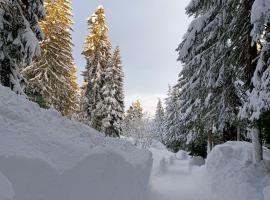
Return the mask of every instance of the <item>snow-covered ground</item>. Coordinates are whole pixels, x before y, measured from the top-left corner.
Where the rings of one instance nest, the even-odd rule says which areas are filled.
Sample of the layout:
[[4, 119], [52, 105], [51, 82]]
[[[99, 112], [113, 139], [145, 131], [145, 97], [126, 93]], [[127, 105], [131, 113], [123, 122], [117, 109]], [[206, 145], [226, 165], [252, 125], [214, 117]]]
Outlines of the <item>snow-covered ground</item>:
[[102, 200], [133, 200], [144, 199], [147, 192], [147, 188], [152, 164], [152, 157], [149, 151], [136, 148], [128, 142], [115, 139], [107, 138], [86, 126], [74, 121], [63, 118], [60, 114], [53, 110], [44, 110], [40, 108], [35, 104], [29, 101], [22, 96], [18, 96], [7, 88], [0, 86], [0, 200]]
[[181, 154], [175, 154], [167, 150], [160, 144], [156, 144], [149, 149], [153, 154], [154, 161], [153, 168], [150, 181], [150, 185], [149, 200], [210, 200], [210, 188], [207, 182], [206, 171], [205, 167], [193, 167], [191, 173], [189, 170], [189, 164], [190, 158], [185, 156], [185, 152], [181, 152]]
[[0, 200], [124, 200], [270, 200], [270, 153], [269, 149], [264, 149], [264, 161], [255, 165], [251, 162], [253, 150], [251, 143], [239, 142], [229, 142], [215, 147], [209, 155], [206, 161], [206, 165], [190, 167], [190, 158], [184, 150], [175, 154], [170, 152], [161, 144], [157, 142], [151, 146], [150, 151], [136, 148], [129, 142], [127, 138], [119, 139], [106, 138], [101, 134], [80, 123], [62, 117], [55, 110], [43, 110], [35, 104], [5, 88], [0, 86]]
[[252, 144], [244, 142], [229, 142], [222, 145], [219, 145], [214, 148], [207, 159], [206, 165], [201, 167], [193, 166], [189, 172], [189, 168], [190, 158], [186, 158], [186, 156], [181, 156], [185, 152], [174, 154], [168, 151], [161, 145], [155, 145], [149, 149], [153, 152], [154, 163], [150, 183], [150, 187], [149, 200], [266, 200], [270, 199], [270, 152], [268, 149], [264, 149], [264, 161], [259, 164], [255, 165], [252, 162], [252, 156], [253, 149]]
[[270, 183], [270, 150], [264, 148], [264, 160], [257, 164], [253, 164], [253, 147], [251, 143], [243, 142], [228, 142], [221, 145], [216, 146], [213, 150], [208, 157], [206, 164], [207, 172], [211, 184], [212, 194], [212, 199], [227, 200], [266, 200], [270, 199], [269, 192], [268, 194]]

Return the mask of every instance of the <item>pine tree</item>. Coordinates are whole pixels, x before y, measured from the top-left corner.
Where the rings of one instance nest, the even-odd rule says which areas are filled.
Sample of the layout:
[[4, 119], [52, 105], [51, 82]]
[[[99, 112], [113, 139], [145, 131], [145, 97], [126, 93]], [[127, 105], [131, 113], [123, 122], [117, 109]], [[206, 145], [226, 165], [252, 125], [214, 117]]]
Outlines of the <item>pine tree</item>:
[[184, 127], [180, 120], [180, 116], [179, 109], [180, 111], [179, 102], [179, 89], [176, 87], [172, 87], [174, 88], [169, 87], [168, 96], [165, 100], [165, 119], [164, 126], [165, 130], [163, 134], [163, 139], [165, 144], [169, 146], [177, 142], [183, 141], [184, 135]]
[[111, 44], [107, 35], [108, 29], [106, 22], [105, 11], [103, 7], [100, 5], [93, 15], [89, 18], [88, 23], [90, 34], [86, 39], [85, 44], [83, 55], [84, 55], [87, 62], [86, 69], [83, 73], [85, 83], [82, 89], [82, 93], [81, 110], [83, 118], [82, 121], [100, 132], [102, 128], [102, 117], [97, 109], [97, 105], [101, 105], [103, 100], [102, 93], [102, 89], [104, 85], [105, 71], [106, 67], [108, 66], [108, 62], [111, 56], [110, 54]]
[[191, 134], [195, 132], [208, 135], [210, 147], [213, 143], [213, 134], [217, 134], [218, 137], [222, 136], [231, 135], [231, 131], [236, 132], [236, 128], [241, 122], [237, 117], [238, 112], [241, 105], [243, 86], [248, 85], [250, 75], [253, 71], [252, 60], [256, 58], [256, 49], [251, 46], [250, 33], [251, 28], [250, 23], [250, 5], [252, 5], [252, 1], [231, 0], [225, 1], [206, 1], [204, 0], [198, 1], [192, 0], [187, 9], [187, 13], [195, 17], [183, 41], [177, 50], [179, 51], [179, 60], [184, 64], [184, 68], [180, 74], [180, 78], [177, 85], [181, 90], [179, 98], [182, 124], [187, 127]]
[[28, 84], [27, 90], [33, 97], [36, 101], [35, 93], [40, 94], [47, 106], [52, 106], [66, 116], [71, 116], [76, 108], [76, 95], [77, 90], [76, 79], [76, 68], [74, 64], [74, 60], [72, 54], [72, 48], [71, 27], [73, 23], [71, 17], [72, 17], [71, 10], [71, 4], [70, 0], [45, 0], [45, 7], [47, 14], [46, 20], [40, 24], [45, 35], [45, 39], [41, 44], [42, 56], [34, 61], [32, 64], [23, 70], [23, 74], [27, 78]]
[[122, 132], [122, 124], [124, 116], [124, 105], [123, 82], [123, 72], [121, 63], [120, 52], [119, 48], [117, 47], [107, 66], [105, 70], [104, 85], [101, 91], [102, 93], [102, 99], [97, 106], [97, 110], [99, 111], [99, 115], [102, 120], [102, 126], [101, 130], [108, 136], [119, 137]]
[[270, 73], [269, 69], [270, 65], [270, 14], [269, 16], [270, 7], [269, 3], [263, 1], [255, 0], [253, 4], [249, 8], [251, 13], [250, 20], [251, 25], [250, 32], [253, 48], [257, 47], [256, 48], [258, 56], [257, 55], [258, 60], [255, 59], [256, 53], [253, 53], [253, 59], [250, 65], [252, 70], [246, 67], [247, 70], [249, 70], [249, 85], [248, 85], [242, 108], [239, 115], [242, 118], [247, 120], [251, 124], [250, 128], [252, 136], [252, 140], [254, 144], [254, 162], [260, 162], [263, 158], [263, 148], [262, 150], [263, 135], [267, 130], [269, 122], [270, 112]]
[[136, 100], [136, 102], [135, 100], [127, 111], [126, 118], [127, 120], [140, 119], [143, 117], [143, 110], [141, 106], [141, 104], [139, 100]]
[[137, 146], [146, 147], [150, 145], [152, 141], [153, 137], [152, 131], [151, 128], [151, 121], [147, 115], [143, 113], [143, 109], [139, 100], [135, 100], [132, 104], [128, 110], [127, 110], [123, 125], [123, 135], [129, 137], [130, 137], [134, 140], [134, 144]]
[[123, 132], [125, 136], [131, 136], [132, 134], [133, 129], [136, 123], [142, 120], [143, 116], [143, 110], [141, 106], [141, 104], [139, 100], [137, 100], [132, 103], [132, 104], [126, 112], [126, 113], [123, 124], [122, 125]]
[[[184, 40], [180, 45], [178, 49], [179, 53], [179, 60], [184, 63], [184, 68], [180, 74], [180, 78], [177, 85], [181, 90], [179, 99], [181, 112], [180, 123], [187, 128], [188, 131], [208, 135], [210, 149], [213, 144], [213, 139], [218, 139], [216, 142], [226, 141], [226, 138], [232, 139], [236, 138], [236, 133], [240, 125], [244, 125], [244, 129], [251, 125], [257, 158], [257, 162], [262, 159], [262, 133], [267, 127], [264, 120], [269, 119], [268, 82], [269, 50], [269, 5], [263, 1], [257, 0], [224, 0], [220, 1], [192, 0], [187, 9], [187, 13], [195, 17], [189, 28]], [[236, 117], [240, 110], [240, 118]]]
[[43, 39], [43, 35], [41, 30], [38, 24], [38, 20], [42, 20], [44, 18], [45, 14], [43, 7], [43, 0], [4, 0], [0, 2], [0, 72], [0, 83], [5, 86], [9, 87], [18, 93], [23, 93], [24, 80], [20, 73], [21, 69], [32, 62], [33, 57], [40, 55], [39, 41]]
[[116, 48], [113, 55], [113, 62], [112, 62], [114, 67], [115, 73], [116, 77], [115, 75], [114, 81], [116, 82], [116, 93], [115, 97], [116, 99], [119, 103], [120, 109], [119, 111], [121, 116], [120, 119], [123, 120], [123, 117], [125, 108], [125, 104], [124, 87], [124, 74], [121, 57], [120, 53], [120, 49], [121, 48], [117, 47]]
[[155, 116], [153, 124], [154, 128], [153, 126], [154, 131], [158, 138], [160, 142], [164, 143], [164, 136], [163, 138], [165, 129], [164, 127], [165, 123], [165, 116], [164, 109], [162, 105], [161, 99], [158, 99], [158, 100]]

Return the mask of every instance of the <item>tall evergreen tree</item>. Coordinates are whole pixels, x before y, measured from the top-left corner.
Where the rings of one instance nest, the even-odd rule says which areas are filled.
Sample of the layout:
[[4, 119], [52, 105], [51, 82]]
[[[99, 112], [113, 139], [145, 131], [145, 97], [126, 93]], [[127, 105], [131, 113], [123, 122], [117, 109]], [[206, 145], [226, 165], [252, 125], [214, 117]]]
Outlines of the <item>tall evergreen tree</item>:
[[76, 95], [77, 90], [76, 79], [76, 70], [72, 53], [72, 48], [71, 27], [73, 23], [72, 21], [71, 4], [70, 0], [45, 0], [45, 7], [47, 14], [46, 20], [40, 24], [45, 35], [45, 39], [41, 44], [42, 56], [34, 61], [31, 65], [24, 69], [23, 73], [28, 82], [27, 93], [36, 101], [36, 94], [40, 94], [45, 102], [46, 106], [52, 106], [62, 113], [64, 115], [72, 115], [76, 105]]
[[38, 24], [38, 20], [42, 20], [44, 18], [45, 14], [43, 7], [43, 0], [2, 0], [0, 3], [0, 72], [0, 83], [5, 86], [9, 87], [18, 93], [23, 93], [23, 89], [24, 81], [20, 73], [21, 69], [32, 62], [33, 57], [40, 55], [39, 41], [43, 39], [43, 35], [41, 30]]
[[162, 137], [166, 134], [164, 134], [165, 128], [164, 129], [165, 121], [165, 116], [164, 109], [162, 105], [161, 99], [158, 99], [158, 100], [155, 116], [153, 123], [153, 130], [157, 136], [158, 140], [163, 143], [164, 143], [164, 137]]
[[181, 90], [179, 99], [181, 115], [180, 123], [189, 131], [207, 134], [209, 139], [209, 145], [212, 146], [212, 140], [214, 132], [220, 134], [224, 137], [229, 132], [237, 129], [232, 127], [238, 126], [240, 122], [237, 116], [241, 103], [242, 98], [243, 85], [248, 85], [250, 75], [253, 71], [252, 60], [256, 58], [256, 49], [251, 45], [250, 34], [251, 29], [250, 16], [250, 5], [252, 5], [252, 1], [233, 0], [212, 1], [198, 0], [192, 0], [187, 9], [187, 13], [195, 17], [189, 28], [184, 40], [180, 45], [178, 49], [179, 53], [179, 60], [184, 64], [184, 68], [180, 74], [178, 85]]
[[143, 110], [141, 104], [139, 100], [135, 100], [132, 104], [128, 110], [127, 110], [125, 118], [123, 125], [123, 135], [133, 138], [134, 140], [135, 145], [146, 146], [149, 144], [152, 139], [152, 134], [151, 130], [150, 121], [148, 117], [143, 114]]
[[117, 47], [112, 56], [105, 70], [104, 84], [101, 91], [102, 93], [102, 99], [97, 106], [97, 110], [99, 111], [99, 115], [102, 120], [102, 126], [101, 130], [108, 136], [119, 137], [122, 132], [122, 124], [124, 116], [124, 104], [123, 81], [124, 75], [123, 73], [119, 48]]
[[105, 71], [106, 67], [108, 66], [108, 62], [111, 56], [110, 52], [111, 44], [107, 35], [108, 29], [106, 22], [105, 9], [101, 6], [99, 6], [92, 16], [89, 18], [88, 23], [90, 34], [86, 39], [85, 44], [83, 55], [84, 55], [87, 62], [86, 69], [83, 73], [85, 83], [82, 88], [82, 92], [81, 111], [82, 121], [87, 124], [99, 131], [103, 130], [102, 129], [102, 117], [97, 107], [98, 104], [102, 104], [102, 89], [104, 85]]
[[174, 88], [169, 87], [168, 96], [165, 100], [165, 109], [164, 124], [164, 128], [165, 130], [162, 137], [163, 137], [163, 141], [166, 145], [170, 146], [172, 144], [177, 141], [182, 141], [182, 138], [184, 134], [182, 127], [179, 127], [183, 125], [184, 124], [179, 123], [179, 117], [180, 119], [179, 110], [180, 110], [179, 105], [179, 89], [176, 87], [172, 87]]
[[263, 158], [262, 142], [263, 138], [263, 133], [266, 132], [268, 127], [270, 114], [270, 47], [270, 2], [258, 0], [255, 0], [253, 4], [249, 7], [251, 11], [251, 24], [252, 28], [250, 33], [252, 41], [253, 48], [257, 47], [258, 59], [256, 61], [253, 55], [252, 65], [253, 69], [250, 72], [250, 84], [248, 88], [245, 96], [243, 105], [240, 113], [240, 117], [247, 120], [251, 125], [252, 139], [254, 144], [255, 150], [255, 155], [254, 156], [255, 162], [260, 162]]
[[136, 100], [136, 102], [135, 100], [127, 111], [126, 114], [126, 120], [131, 120], [139, 118], [140, 120], [143, 116], [143, 110], [141, 106], [141, 104], [139, 100]]

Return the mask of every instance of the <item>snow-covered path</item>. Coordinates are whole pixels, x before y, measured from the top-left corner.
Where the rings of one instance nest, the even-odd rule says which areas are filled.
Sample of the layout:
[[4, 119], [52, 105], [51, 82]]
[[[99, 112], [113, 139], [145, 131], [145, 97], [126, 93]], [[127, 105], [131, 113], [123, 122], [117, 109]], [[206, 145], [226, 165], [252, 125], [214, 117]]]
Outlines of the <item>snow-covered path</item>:
[[[151, 191], [149, 196], [149, 200], [210, 200], [211, 198], [209, 185], [206, 180], [204, 170], [204, 168], [199, 168], [193, 169], [192, 173], [189, 173], [188, 166], [188, 160], [177, 160], [175, 158], [173, 163], [167, 162], [167, 169], [161, 173], [159, 169], [153, 169], [154, 171], [152, 174], [150, 182], [150, 189]], [[154, 166], [154, 167], [158, 168], [158, 165]], [[155, 160], [155, 154], [154, 157]]]

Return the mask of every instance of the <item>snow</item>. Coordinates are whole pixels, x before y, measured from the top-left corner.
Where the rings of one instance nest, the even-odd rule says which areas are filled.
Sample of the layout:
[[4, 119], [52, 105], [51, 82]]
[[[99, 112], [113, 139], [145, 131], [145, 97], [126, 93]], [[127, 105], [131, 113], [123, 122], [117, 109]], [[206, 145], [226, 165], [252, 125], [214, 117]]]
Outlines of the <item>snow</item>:
[[251, 34], [253, 36], [253, 40], [256, 41], [259, 39], [261, 39], [261, 32], [263, 32], [264, 27], [264, 24], [268, 24], [270, 20], [270, 0], [255, 0], [252, 7], [251, 14], [251, 23], [254, 24], [254, 27]]
[[270, 199], [270, 186], [266, 187], [265, 187], [263, 191], [264, 196], [264, 200]]
[[179, 154], [183, 154], [188, 152], [181, 151], [175, 154], [169, 151], [163, 146], [159, 144], [153, 146], [149, 149], [153, 154], [154, 163], [150, 181], [150, 187], [149, 200], [235, 200], [268, 200], [270, 196], [270, 150], [264, 148], [264, 161], [258, 164], [253, 164], [253, 147], [251, 143], [243, 142], [228, 142], [224, 144], [216, 146], [209, 155], [206, 162], [206, 165], [200, 166], [192, 166], [191, 170], [189, 170], [189, 163], [193, 159], [189, 157], [183, 160], [176, 159]]
[[11, 200], [14, 196], [14, 191], [12, 186], [8, 179], [0, 172], [0, 200]]
[[268, 149], [264, 149], [265, 160], [258, 164], [253, 164], [253, 148], [252, 144], [245, 142], [228, 142], [224, 144], [219, 145], [214, 148], [210, 154], [207, 159], [206, 166], [208, 176], [211, 184], [212, 194], [212, 199], [227, 200], [264, 200], [263, 193], [268, 196], [268, 191], [270, 184], [270, 152]]
[[125, 137], [121, 139], [106, 138], [89, 127], [74, 121], [64, 118], [54, 110], [44, 110], [25, 98], [12, 92], [8, 88], [0, 87], [0, 200], [42, 200], [46, 199], [55, 200], [109, 200], [218, 200], [265, 200], [270, 198], [270, 150], [264, 148], [264, 161], [253, 165], [253, 147], [251, 143], [243, 142], [229, 142], [215, 147], [208, 156], [205, 165], [195, 166], [189, 164], [193, 159], [189, 157], [187, 152], [181, 150], [177, 153], [170, 152], [159, 142], [153, 142], [149, 150], [136, 148], [127, 140], [133, 140]]
[[[64, 118], [60, 114], [54, 110], [44, 110], [39, 108], [37, 104], [30, 102], [23, 96], [18, 95], [10, 91], [10, 89], [0, 86], [0, 180], [0, 200], [41, 200], [45, 199], [56, 200], [109, 200], [131, 200], [144, 199], [147, 191], [147, 187], [152, 164], [152, 157], [150, 151], [135, 148], [133, 145], [126, 141], [109, 138], [80, 123]], [[5, 193], [1, 192], [5, 189]]]
[[176, 159], [181, 160], [189, 159], [187, 158], [189, 157], [187, 152], [182, 150], [179, 150], [176, 154]]
[[[207, 185], [207, 180], [205, 167], [194, 167], [190, 173], [189, 168], [189, 158], [180, 160], [176, 158], [180, 153], [176, 154], [169, 151], [163, 146], [156, 144], [149, 149], [153, 154], [154, 162], [150, 182], [149, 200], [210, 200], [210, 188], [208, 183]], [[181, 154], [187, 154], [187, 152], [182, 151]]]

